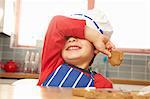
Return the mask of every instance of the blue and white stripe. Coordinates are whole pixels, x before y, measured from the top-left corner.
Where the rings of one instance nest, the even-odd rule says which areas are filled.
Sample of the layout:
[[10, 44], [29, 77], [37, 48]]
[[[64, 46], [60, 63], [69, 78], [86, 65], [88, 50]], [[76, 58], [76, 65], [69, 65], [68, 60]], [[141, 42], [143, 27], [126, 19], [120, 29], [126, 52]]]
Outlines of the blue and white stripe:
[[63, 87], [69, 87], [73, 88], [82, 87], [93, 87], [94, 85], [94, 81], [91, 77], [86, 75], [82, 72], [76, 69], [71, 67], [66, 64], [63, 64], [57, 68], [53, 73], [49, 75], [47, 79], [46, 79], [42, 85], [43, 86], [48, 86]]
[[59, 66], [56, 70], [53, 75], [49, 80], [46, 85], [47, 86], [48, 86], [57, 73], [61, 66]]
[[66, 75], [61, 82], [59, 86], [60, 87], [61, 87], [69, 75], [70, 73], [73, 69], [74, 68], [70, 68], [70, 69], [67, 73]]
[[83, 75], [83, 73], [82, 71], [73, 85], [72, 88], [75, 88], [77, 84]]

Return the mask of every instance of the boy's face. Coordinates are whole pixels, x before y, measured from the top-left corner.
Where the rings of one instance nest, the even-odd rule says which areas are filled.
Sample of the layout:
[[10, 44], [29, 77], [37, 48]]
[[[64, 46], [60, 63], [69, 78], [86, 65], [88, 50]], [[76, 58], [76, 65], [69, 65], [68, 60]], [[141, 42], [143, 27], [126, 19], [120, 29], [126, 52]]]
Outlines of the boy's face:
[[[66, 41], [66, 42], [64, 47], [62, 51], [62, 56], [65, 61], [66, 62], [70, 64], [77, 65], [75, 66], [80, 65], [84, 64], [89, 65], [89, 64], [92, 59], [94, 55], [94, 47], [88, 40], [82, 39], [71, 37]], [[80, 68], [82, 68], [81, 66]]]

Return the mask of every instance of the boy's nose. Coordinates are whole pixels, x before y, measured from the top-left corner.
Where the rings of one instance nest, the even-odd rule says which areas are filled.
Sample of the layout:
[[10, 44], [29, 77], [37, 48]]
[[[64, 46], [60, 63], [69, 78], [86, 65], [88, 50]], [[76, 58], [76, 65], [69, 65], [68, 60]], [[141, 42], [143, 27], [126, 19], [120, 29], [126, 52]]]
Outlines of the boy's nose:
[[71, 37], [68, 39], [68, 42], [76, 42], [77, 40], [77, 38]]

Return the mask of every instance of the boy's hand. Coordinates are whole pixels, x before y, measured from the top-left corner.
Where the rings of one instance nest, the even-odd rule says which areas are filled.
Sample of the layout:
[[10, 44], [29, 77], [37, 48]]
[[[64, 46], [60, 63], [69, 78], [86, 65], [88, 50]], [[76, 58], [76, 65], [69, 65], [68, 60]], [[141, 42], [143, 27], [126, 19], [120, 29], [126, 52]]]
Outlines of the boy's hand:
[[106, 49], [110, 52], [113, 50], [111, 49], [115, 49], [115, 45], [109, 40], [108, 41], [106, 44]]
[[113, 51], [111, 50], [115, 48], [114, 44], [106, 37], [104, 36], [102, 36], [94, 42], [93, 43], [96, 48], [98, 51], [99, 52], [103, 52], [101, 53], [108, 55], [106, 56], [111, 57], [111, 53], [109, 52]]

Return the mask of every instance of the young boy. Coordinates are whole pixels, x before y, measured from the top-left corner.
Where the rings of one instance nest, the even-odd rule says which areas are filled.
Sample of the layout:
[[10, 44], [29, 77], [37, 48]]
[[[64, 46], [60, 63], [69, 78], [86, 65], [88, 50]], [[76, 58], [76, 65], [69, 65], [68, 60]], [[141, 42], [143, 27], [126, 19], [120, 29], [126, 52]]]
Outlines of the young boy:
[[[77, 19], [64, 16], [55, 16], [51, 21], [49, 25], [48, 30], [46, 34], [43, 48], [42, 57], [42, 65], [41, 72], [38, 84], [40, 86], [45, 86], [66, 87], [74, 88], [81, 87], [86, 87], [107, 88], [112, 88], [112, 82], [107, 79], [100, 74], [89, 70], [89, 65], [92, 63], [93, 59], [98, 52], [101, 52], [111, 57], [110, 51], [111, 51], [114, 46], [113, 45], [109, 40], [109, 37], [105, 36], [94, 29], [89, 27], [86, 23], [86, 20], [82, 19]], [[104, 33], [103, 29], [101, 32]]]

